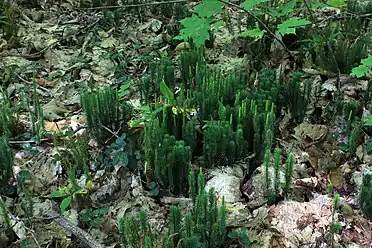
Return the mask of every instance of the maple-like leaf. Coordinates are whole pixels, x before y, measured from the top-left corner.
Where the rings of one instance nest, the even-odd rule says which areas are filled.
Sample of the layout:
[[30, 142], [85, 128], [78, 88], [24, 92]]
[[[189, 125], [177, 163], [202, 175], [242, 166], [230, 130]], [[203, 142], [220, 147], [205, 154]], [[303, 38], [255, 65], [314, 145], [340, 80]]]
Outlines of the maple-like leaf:
[[352, 69], [352, 71], [350, 75], [358, 78], [362, 77], [366, 75], [372, 75], [372, 57], [370, 54], [370, 56], [362, 60], [360, 65]]
[[283, 35], [286, 34], [295, 34], [296, 30], [296, 28], [302, 28], [306, 25], [310, 24], [311, 22], [305, 19], [304, 19], [297, 17], [293, 17], [289, 19], [278, 25], [278, 32]]
[[201, 18], [196, 15], [192, 15], [192, 17], [186, 18], [180, 21], [183, 27], [180, 31], [180, 34], [177, 36], [173, 38], [187, 41], [191, 38], [196, 46], [199, 47], [205, 44], [203, 43], [210, 38], [209, 32], [210, 28], [210, 24], [213, 20], [214, 19]]
[[220, 13], [222, 12], [222, 8], [225, 4], [220, 2], [216, 0], [205, 0], [201, 3], [194, 7], [194, 12], [200, 17], [208, 17], [214, 15], [212, 14]]
[[240, 5], [247, 11], [251, 11], [255, 6], [268, 1], [270, 0], [247, 0]]
[[256, 28], [254, 29], [245, 31], [241, 33], [240, 34], [241, 37], [250, 37], [258, 39], [261, 39], [264, 34], [267, 31], [263, 30], [259, 29], [260, 28]]
[[295, 10], [296, 5], [296, 1], [289, 1], [289, 2], [284, 4], [279, 8], [269, 8], [268, 11], [271, 15], [278, 17], [282, 17], [287, 15], [291, 13]]

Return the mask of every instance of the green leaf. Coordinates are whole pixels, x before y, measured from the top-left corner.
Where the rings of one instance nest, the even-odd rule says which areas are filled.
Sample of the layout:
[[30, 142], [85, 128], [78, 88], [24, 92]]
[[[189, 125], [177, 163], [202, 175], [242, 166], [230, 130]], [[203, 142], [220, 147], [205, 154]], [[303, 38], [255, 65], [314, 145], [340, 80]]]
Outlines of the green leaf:
[[123, 84], [118, 91], [118, 97], [121, 98], [125, 96], [129, 95], [130, 91], [129, 89], [131, 85], [130, 82], [126, 82], [128, 83]]
[[347, 144], [343, 142], [342, 142], [338, 144], [338, 149], [344, 152], [348, 152], [349, 148]]
[[295, 7], [296, 7], [297, 2], [295, 1], [290, 1], [284, 4], [279, 8], [269, 8], [268, 11], [271, 15], [278, 17], [282, 17], [292, 13], [293, 12]]
[[360, 65], [356, 67], [353, 68], [351, 74], [349, 75], [359, 78], [364, 76], [368, 76], [372, 75], [372, 57], [371, 55], [365, 59], [362, 60]]
[[331, 0], [327, 1], [327, 4], [334, 7], [341, 8], [345, 6], [345, 1], [343, 0]]
[[48, 197], [55, 198], [63, 197], [67, 195], [69, 195], [69, 190], [67, 188], [63, 188], [61, 189], [60, 189], [56, 191], [49, 194]]
[[154, 182], [151, 182], [149, 186], [150, 186], [150, 192], [153, 196], [157, 196], [159, 193], [159, 188], [156, 182], [152, 181]]
[[72, 197], [70, 196], [69, 196], [63, 200], [60, 205], [61, 213], [62, 214], [63, 214], [70, 204], [71, 202]]
[[92, 220], [92, 219], [89, 214], [90, 213], [87, 213], [83, 215], [82, 214], [81, 221], [86, 222], [88, 222]]
[[369, 127], [372, 126], [372, 118], [368, 118], [363, 124], [363, 126]]
[[212, 19], [205, 18], [201, 18], [194, 14], [192, 17], [182, 19], [180, 22], [181, 23], [183, 27], [180, 31], [179, 35], [174, 38], [179, 40], [181, 36], [184, 41], [191, 39], [192, 39], [194, 43], [197, 47], [200, 47], [205, 44], [203, 43], [210, 38], [209, 32], [210, 28], [210, 24], [215, 19], [211, 18]]
[[224, 26], [225, 26], [225, 22], [223, 21], [219, 21], [211, 25], [211, 27], [213, 30], [217, 30]]
[[222, 12], [222, 8], [225, 4], [220, 2], [217, 0], [205, 0], [200, 4], [196, 5], [194, 8], [194, 12], [198, 14], [201, 17], [208, 17]]
[[268, 0], [246, 0], [246, 1], [241, 4], [241, 5], [246, 11], [250, 11], [256, 6], [262, 3], [270, 1]]
[[311, 22], [305, 19], [302, 19], [298, 17], [293, 17], [289, 19], [278, 25], [278, 32], [283, 35], [286, 34], [295, 34], [295, 28], [302, 28], [306, 25], [311, 24]]
[[109, 208], [107, 207], [99, 209], [99, 215], [104, 215], [108, 213], [109, 212]]
[[368, 140], [365, 147], [366, 149], [367, 154], [370, 155], [372, 151], [372, 140]]
[[250, 30], [248, 30], [243, 32], [239, 34], [239, 36], [244, 37], [250, 37], [258, 39], [261, 39], [266, 31], [265, 30], [261, 30], [258, 28]]
[[219, 105], [218, 114], [220, 119], [224, 121], [225, 119], [226, 121], [226, 108], [219, 100]]
[[174, 97], [173, 93], [169, 88], [164, 81], [163, 79], [162, 82], [160, 84], [160, 90], [165, 98], [170, 102], [172, 103], [174, 101]]

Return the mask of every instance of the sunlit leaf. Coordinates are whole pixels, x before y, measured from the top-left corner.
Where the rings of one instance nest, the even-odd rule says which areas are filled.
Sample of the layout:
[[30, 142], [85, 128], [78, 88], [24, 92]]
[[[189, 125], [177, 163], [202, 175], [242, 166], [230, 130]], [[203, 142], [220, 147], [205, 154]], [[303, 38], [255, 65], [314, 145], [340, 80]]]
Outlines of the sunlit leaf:
[[169, 88], [164, 81], [164, 79], [160, 84], [160, 90], [165, 98], [169, 101], [172, 102], [174, 101], [174, 97], [173, 93]]
[[278, 25], [278, 32], [283, 35], [286, 34], [295, 34], [296, 32], [296, 28], [302, 28], [306, 25], [311, 24], [311, 22], [305, 19], [298, 17], [293, 17], [289, 19]]
[[239, 34], [242, 37], [249, 37], [259, 39], [261, 39], [266, 31], [265, 30], [261, 30], [258, 28], [250, 30], [248, 30], [243, 32]]
[[205, 0], [200, 4], [199, 4], [194, 7], [195, 14], [196, 12], [199, 16], [200, 17], [206, 17], [214, 15], [214, 14], [222, 12], [222, 8], [225, 4], [217, 0]]
[[63, 200], [60, 205], [61, 213], [62, 214], [63, 214], [70, 204], [71, 202], [72, 197], [70, 196], [69, 196], [64, 199]]

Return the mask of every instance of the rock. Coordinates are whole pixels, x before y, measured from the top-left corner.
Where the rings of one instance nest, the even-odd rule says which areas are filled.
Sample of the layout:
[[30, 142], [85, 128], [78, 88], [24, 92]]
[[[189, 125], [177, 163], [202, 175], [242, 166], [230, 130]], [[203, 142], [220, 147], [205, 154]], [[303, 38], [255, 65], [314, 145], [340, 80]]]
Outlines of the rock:
[[160, 20], [154, 19], [153, 19], [150, 24], [150, 30], [155, 33], [157, 33], [161, 30], [162, 26], [162, 22]]
[[[262, 165], [256, 169], [253, 173], [252, 177], [250, 180], [251, 184], [250, 188], [251, 188], [250, 192], [246, 192], [249, 199], [249, 202], [252, 207], [256, 204], [259, 205], [266, 201], [265, 191], [266, 191], [265, 171], [265, 167], [266, 166]], [[275, 172], [273, 167], [269, 167], [269, 177], [271, 185], [271, 188], [274, 188], [274, 178]], [[284, 172], [280, 170], [279, 174], [279, 178], [280, 184], [284, 184], [285, 182], [285, 176]]]
[[[279, 204], [272, 209], [273, 217], [272, 224], [274, 224], [274, 228], [280, 231], [280, 233], [284, 235], [285, 239], [285, 247], [301, 247], [301, 244], [307, 243], [311, 247], [315, 246], [318, 238], [323, 236], [323, 231], [329, 228], [332, 211], [332, 199], [325, 195], [316, 194], [314, 198], [308, 202], [284, 201]], [[325, 243], [318, 247], [327, 247]]]
[[362, 164], [358, 167], [360, 167], [360, 171], [356, 171], [353, 173], [352, 174], [351, 179], [351, 183], [354, 183], [355, 187], [358, 193], [360, 191], [363, 181], [363, 174], [368, 173], [372, 173], [372, 166], [371, 166], [368, 164]]
[[211, 175], [211, 179], [207, 181], [205, 188], [208, 192], [211, 188], [215, 188], [214, 189], [220, 198], [221, 200], [224, 195], [226, 203], [233, 203], [237, 202], [241, 200], [240, 183], [240, 179], [241, 181], [243, 175], [238, 175], [242, 172], [238, 172], [237, 176], [237, 171], [232, 168], [234, 167], [225, 167], [223, 168], [217, 168], [213, 169], [208, 173]]

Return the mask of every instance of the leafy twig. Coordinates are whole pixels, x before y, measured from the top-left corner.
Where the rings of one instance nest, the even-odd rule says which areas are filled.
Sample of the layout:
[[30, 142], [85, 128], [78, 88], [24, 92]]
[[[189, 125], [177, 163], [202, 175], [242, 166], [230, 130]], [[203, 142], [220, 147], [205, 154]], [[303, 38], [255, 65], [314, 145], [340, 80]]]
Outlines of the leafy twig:
[[262, 25], [263, 28], [276, 40], [282, 45], [291, 57], [293, 56], [287, 46], [283, 43], [283, 41], [276, 36], [267, 26], [262, 20], [244, 8], [234, 3], [228, 1], [222, 0], [218, 0], [219, 2], [224, 3], [228, 5], [236, 8], [243, 11], [249, 15]]

